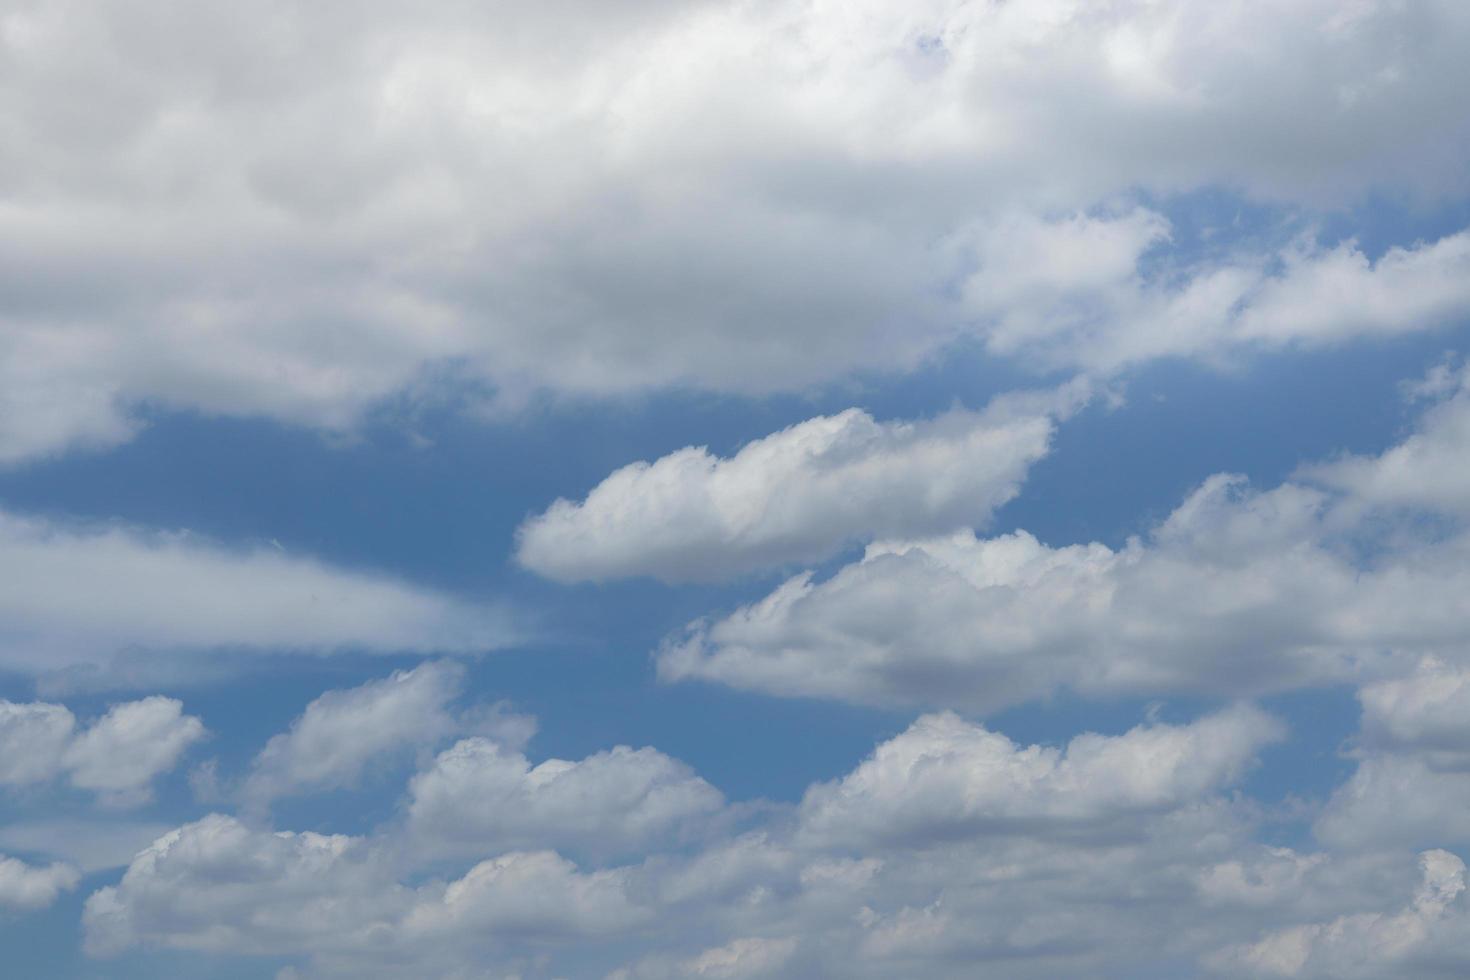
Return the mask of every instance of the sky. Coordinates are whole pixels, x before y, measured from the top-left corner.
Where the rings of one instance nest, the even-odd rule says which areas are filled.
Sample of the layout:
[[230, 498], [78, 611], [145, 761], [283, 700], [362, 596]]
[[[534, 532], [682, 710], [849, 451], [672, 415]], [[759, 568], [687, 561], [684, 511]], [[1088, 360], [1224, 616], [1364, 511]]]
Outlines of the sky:
[[672, 980], [676, 978], [1461, 977], [1470, 967], [1470, 133], [1470, 7], [1455, 0], [549, 0], [544, 3], [11, 0], [0, 8], [0, 932], [7, 976], [61, 978]]

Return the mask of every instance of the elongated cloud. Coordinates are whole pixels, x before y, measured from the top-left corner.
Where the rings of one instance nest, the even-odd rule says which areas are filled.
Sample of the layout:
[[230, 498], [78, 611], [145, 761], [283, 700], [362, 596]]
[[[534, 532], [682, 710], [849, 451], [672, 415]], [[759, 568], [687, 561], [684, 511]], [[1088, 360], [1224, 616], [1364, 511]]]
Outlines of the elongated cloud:
[[1114, 217], [1077, 216], [1052, 222], [1022, 216], [977, 232], [971, 245], [980, 263], [964, 289], [970, 311], [986, 325], [980, 332], [990, 350], [1051, 366], [1063, 366], [1101, 374], [1161, 357], [1232, 358], [1252, 351], [1334, 346], [1365, 337], [1389, 337], [1464, 322], [1470, 315], [1470, 230], [1392, 250], [1372, 259], [1352, 240], [1327, 247], [1307, 238], [1270, 253], [1204, 261], [1173, 277], [1150, 277], [1140, 271], [1148, 256], [1158, 252], [1169, 236], [1168, 222], [1157, 212], [1139, 210]]
[[567, 581], [647, 575], [669, 581], [720, 579], [795, 562], [820, 560], [852, 542], [901, 533], [930, 533], [987, 522], [995, 508], [1015, 496], [1030, 465], [1047, 453], [1056, 415], [1070, 414], [1088, 395], [1079, 383], [1049, 395], [1005, 396], [983, 412], [953, 411], [928, 421], [879, 423], [860, 409], [812, 419], [748, 444], [730, 458], [715, 458], [705, 448], [688, 447], [654, 461], [630, 464], [607, 477], [580, 502], [561, 500], [520, 527], [518, 560], [546, 577]]
[[969, 834], [1020, 832], [1040, 836], [1106, 828], [1117, 818], [1135, 819], [1142, 813], [1168, 810], [1208, 795], [1238, 776], [1264, 745], [1285, 737], [1281, 723], [1255, 709], [1239, 708], [1183, 726], [1141, 726], [1119, 736], [1080, 735], [1062, 750], [1017, 746], [1004, 736], [965, 722], [953, 714], [923, 716], [902, 734], [880, 746], [873, 756], [840, 781], [809, 788], [799, 810], [802, 832], [826, 843], [924, 843]]
[[232, 550], [182, 534], [165, 534], [127, 527], [75, 527], [0, 512], [0, 664], [34, 673], [72, 663], [101, 661], [123, 650], [267, 649], [324, 652], [347, 648], [376, 652], [433, 651], [473, 652], [503, 645], [512, 634], [506, 615], [492, 607], [476, 607], [385, 577], [340, 569], [272, 549]]

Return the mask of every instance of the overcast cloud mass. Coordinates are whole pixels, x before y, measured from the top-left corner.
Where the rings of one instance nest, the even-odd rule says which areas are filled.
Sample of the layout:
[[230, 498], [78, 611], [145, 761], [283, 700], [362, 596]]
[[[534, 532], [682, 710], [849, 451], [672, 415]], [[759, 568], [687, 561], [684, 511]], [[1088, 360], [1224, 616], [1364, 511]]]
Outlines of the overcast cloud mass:
[[1470, 975], [1470, 115], [1470, 6], [1456, 0], [631, 0], [548, 3], [12, 0], [0, 12], [0, 926], [8, 973], [66, 980], [210, 976], [267, 980], [673, 980], [677, 978], [1444, 978]]

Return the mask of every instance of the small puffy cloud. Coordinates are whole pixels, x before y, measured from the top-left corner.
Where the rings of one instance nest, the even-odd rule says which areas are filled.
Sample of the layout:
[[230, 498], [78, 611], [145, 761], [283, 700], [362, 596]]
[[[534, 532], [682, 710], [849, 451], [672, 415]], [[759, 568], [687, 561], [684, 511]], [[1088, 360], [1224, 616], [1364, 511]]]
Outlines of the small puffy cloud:
[[124, 801], [140, 794], [146, 800], [148, 784], [158, 775], [171, 770], [188, 747], [205, 737], [206, 731], [199, 718], [183, 715], [181, 701], [160, 696], [114, 706], [100, 719], [74, 739], [63, 756], [62, 764], [69, 771], [72, 785], [99, 793], [103, 798]]
[[90, 790], [110, 805], [132, 805], [150, 798], [150, 783], [160, 774], [172, 770], [187, 749], [207, 735], [200, 719], [183, 714], [181, 701], [155, 696], [115, 705], [91, 725], [78, 733], [74, 714], [61, 704], [0, 702], [0, 756], [8, 761], [0, 767], [0, 783], [19, 785], [48, 782], [64, 775], [77, 788]]
[[1078, 735], [1063, 749], [1017, 745], [1004, 736], [946, 713], [921, 717], [906, 732], [878, 746], [873, 755], [843, 779], [809, 788], [798, 811], [803, 834], [816, 842], [873, 846], [890, 843], [922, 845], [969, 835], [1019, 833], [1038, 836], [1117, 832], [1119, 822], [1135, 822], [1140, 815], [1172, 809], [1202, 798], [1239, 777], [1264, 746], [1285, 736], [1283, 725], [1256, 709], [1242, 705], [1183, 726], [1143, 725], [1118, 736]]
[[563, 499], [523, 524], [518, 533], [518, 561], [539, 574], [562, 581], [595, 580], [645, 575], [668, 581], [715, 580], [794, 563], [820, 561], [849, 544], [879, 536], [935, 533], [988, 522], [994, 509], [1014, 497], [1030, 465], [1047, 453], [1056, 414], [1073, 411], [1086, 396], [1084, 386], [1073, 386], [1049, 398], [1002, 398], [982, 413], [957, 410], [927, 421], [879, 423], [861, 409], [815, 418], [750, 443], [729, 458], [714, 457], [704, 448], [688, 447], [654, 461], [631, 464], [611, 474], [578, 503]]
[[1329, 922], [1307, 924], [1276, 931], [1254, 942], [1215, 953], [1207, 962], [1223, 975], [1233, 976], [1342, 978], [1428, 975], [1420, 970], [1434, 970], [1434, 934], [1446, 928], [1461, 932], [1466, 926], [1466, 913], [1460, 898], [1466, 887], [1464, 862], [1456, 855], [1437, 849], [1420, 854], [1422, 881], [1408, 905], [1395, 914], [1363, 913], [1339, 917]]
[[75, 888], [80, 879], [80, 873], [72, 866], [58, 863], [43, 867], [32, 866], [14, 858], [0, 855], [0, 908], [13, 911], [35, 911], [50, 906], [61, 893]]
[[354, 785], [368, 766], [409, 748], [427, 748], [465, 730], [484, 730], [520, 746], [534, 730], [534, 720], [505, 712], [500, 705], [469, 714], [453, 711], [451, 705], [462, 694], [464, 669], [453, 662], [431, 662], [347, 690], [329, 691], [310, 703], [287, 732], [273, 737], [257, 757], [241, 791], [246, 800], [257, 806], [282, 796]]
[[468, 738], [439, 754], [432, 765], [410, 781], [407, 828], [417, 848], [428, 855], [472, 855], [502, 850], [550, 847], [600, 855], [617, 854], [676, 843], [698, 824], [718, 813], [724, 805], [722, 794], [683, 764], [653, 749], [621, 746], [574, 761], [552, 759], [533, 765], [518, 752], [484, 738]]
[[233, 550], [183, 534], [166, 534], [127, 527], [76, 527], [0, 513], [0, 637], [5, 641], [0, 659], [8, 668], [37, 673], [70, 664], [99, 662], [128, 649], [277, 649], [328, 652], [346, 647], [373, 652], [414, 651], [479, 651], [505, 644], [511, 633], [507, 618], [494, 608], [476, 607], [384, 577], [336, 568], [272, 548]]

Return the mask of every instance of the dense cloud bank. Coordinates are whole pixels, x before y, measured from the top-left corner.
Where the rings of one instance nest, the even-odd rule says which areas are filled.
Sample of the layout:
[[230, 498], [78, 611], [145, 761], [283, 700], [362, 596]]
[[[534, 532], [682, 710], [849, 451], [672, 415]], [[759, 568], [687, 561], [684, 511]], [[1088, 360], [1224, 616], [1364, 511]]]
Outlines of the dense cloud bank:
[[7, 13], [0, 97], [7, 123], [0, 323], [0, 460], [16, 461], [129, 439], [150, 405], [348, 430], [385, 401], [491, 400], [508, 411], [535, 395], [602, 397], [679, 387], [747, 394], [800, 390], [862, 373], [908, 371], [962, 337], [1024, 362], [1104, 372], [1159, 355], [1201, 357], [1431, 329], [1468, 310], [1465, 232], [1368, 255], [1352, 241], [1320, 238], [1309, 221], [1292, 234], [1197, 255], [1173, 241], [1166, 201], [1217, 187], [1292, 214], [1351, 206], [1384, 189], [1420, 202], [1465, 194], [1467, 11], [1455, 0], [1278, 3], [973, 2], [560, 3], [529, 8], [381, 2], [340, 9], [295, 1], [247, 11], [221, 0], [187, 3], [28, 0]]
[[[1381, 834], [1333, 801], [1323, 821], [1347, 821], [1367, 833], [1351, 841], [1324, 824], [1321, 844], [1297, 850], [1258, 843], [1267, 810], [1237, 791], [1263, 753], [1290, 735], [1283, 722], [1245, 703], [1177, 724], [1149, 721], [1116, 735], [1081, 733], [1064, 746], [1023, 745], [950, 713], [924, 715], [839, 779], [812, 785], [796, 805], [730, 803], [686, 767], [650, 748], [617, 747], [578, 761], [550, 759], [532, 765], [513, 747], [482, 736], [459, 741], [426, 763], [410, 781], [403, 817], [364, 837], [276, 830], [217, 813], [167, 832], [133, 858], [118, 884], [99, 888], [85, 902], [87, 951], [105, 959], [142, 947], [295, 958], [285, 976], [456, 976], [490, 968], [491, 975], [648, 977], [967, 976], [983, 960], [1010, 976], [1120, 975], [1169, 963], [1177, 975], [1381, 976], [1425, 964], [1470, 964], [1464, 933], [1464, 863], [1446, 850]], [[1402, 805], [1393, 787], [1362, 786], [1367, 760], [1343, 791], [1382, 807]], [[328, 696], [333, 701], [415, 695], [396, 679]], [[1455, 810], [1422, 827], [1454, 839]]]

